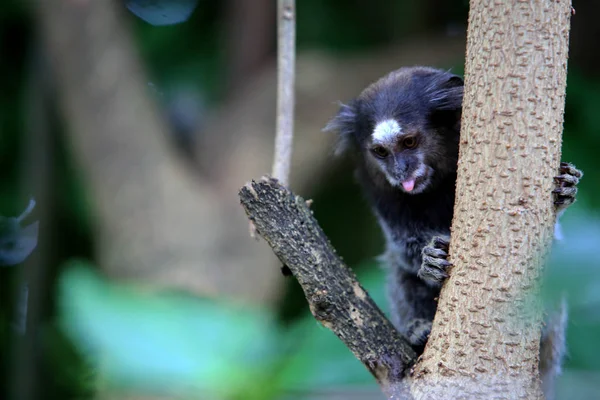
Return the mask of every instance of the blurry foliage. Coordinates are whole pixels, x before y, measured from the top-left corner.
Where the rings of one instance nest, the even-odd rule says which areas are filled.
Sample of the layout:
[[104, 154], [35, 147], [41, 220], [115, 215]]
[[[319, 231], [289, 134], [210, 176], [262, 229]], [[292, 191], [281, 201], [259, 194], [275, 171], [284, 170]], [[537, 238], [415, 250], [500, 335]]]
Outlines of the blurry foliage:
[[569, 327], [568, 331], [569, 349], [569, 357], [566, 364], [569, 368], [600, 371], [600, 342], [592, 339], [600, 334], [600, 281], [599, 277], [600, 265], [597, 255], [597, 249], [600, 242], [600, 218], [591, 216], [584, 210], [575, 210], [569, 215], [565, 214], [563, 225], [564, 238], [554, 245], [545, 281], [543, 296], [548, 304], [555, 305], [564, 296], [567, 301], [569, 313]]
[[[100, 278], [85, 262], [70, 262], [61, 277], [59, 291], [59, 316], [60, 326], [86, 360], [88, 366], [99, 378], [99, 385], [107, 389], [137, 390], [143, 392], [176, 394], [194, 398], [206, 396], [212, 399], [224, 398], [257, 399], [275, 398], [279, 394], [299, 391], [304, 392], [342, 385], [376, 386], [367, 370], [331, 332], [315, 322], [312, 316], [306, 313], [297, 321], [285, 329], [278, 325], [273, 315], [265, 310], [223, 302], [217, 302], [194, 298], [175, 293], [145, 293], [142, 289], [111, 284]], [[386, 310], [382, 287], [382, 270], [369, 267], [361, 280], [380, 305]], [[55, 346], [60, 345], [69, 358], [73, 356], [72, 350], [62, 338], [54, 335]], [[77, 370], [61, 371], [61, 376], [76, 378]], [[78, 381], [89, 382], [89, 376], [79, 376]], [[80, 359], [74, 358], [70, 361], [82, 366]], [[85, 390], [88, 385], [81, 385], [80, 390]], [[64, 361], [65, 355], [57, 355]]]
[[59, 319], [65, 333], [98, 370], [102, 385], [156, 392], [167, 392], [174, 388], [177, 394], [205, 393], [210, 398], [226, 398], [260, 389], [262, 393], [270, 387], [252, 388], [257, 380], [265, 380], [270, 374], [274, 358], [281, 353], [281, 336], [275, 320], [264, 310], [230, 304], [222, 304], [178, 294], [160, 294], [146, 293], [142, 290], [111, 285], [100, 278], [84, 262], [71, 262], [60, 279], [59, 294]]
[[[600, 164], [597, 151], [600, 147], [600, 104], [600, 79], [590, 79], [578, 73], [576, 67], [572, 67], [568, 76], [567, 87], [567, 98], [565, 108], [565, 130], [563, 136], [563, 148], [562, 159], [574, 163], [579, 169], [583, 170], [585, 175], [579, 186], [577, 207], [597, 216], [600, 211]], [[600, 239], [596, 242], [600, 244]]]
[[[375, 386], [369, 374], [334, 335], [312, 319], [296, 284], [284, 306], [285, 324], [277, 324], [277, 317], [264, 310], [240, 310], [240, 306], [190, 298], [180, 294], [150, 294], [137, 288], [114, 286], [101, 279], [86, 262], [67, 262], [75, 257], [93, 260], [93, 239], [84, 186], [65, 144], [58, 123], [52, 137], [59, 145], [55, 156], [58, 178], [54, 193], [57, 236], [50, 258], [52, 269], [48, 287], [54, 289], [58, 309], [47, 313], [44, 327], [39, 333], [41, 367], [46, 373], [44, 392], [50, 398], [90, 398], [97, 385], [164, 390], [177, 386], [184, 391], [198, 388], [239, 398], [275, 398], [286, 390], [309, 392], [331, 386], [356, 385]], [[600, 271], [595, 251], [600, 241], [600, 167], [596, 153], [600, 146], [600, 77], [587, 77], [579, 73], [576, 65], [569, 65], [563, 156], [585, 171], [576, 205], [565, 215], [565, 241], [554, 248], [545, 294], [550, 303], [565, 291], [570, 304], [568, 372], [589, 371], [600, 372], [600, 312]], [[161, 96], [175, 86], [193, 90], [214, 105], [222, 98], [225, 85], [226, 2], [183, 0], [171, 3], [184, 8], [169, 9], [167, 14], [156, 14], [155, 1], [122, 0], [123, 13], [129, 13], [141, 54], [149, 69], [154, 91]], [[317, 48], [331, 52], [359, 52], [400, 40], [407, 40], [416, 32], [446, 31], [449, 26], [465, 24], [467, 1], [435, 2], [384, 1], [304, 0], [298, 6], [298, 49]], [[27, 143], [25, 89], [34, 28], [28, 2], [10, 0], [3, 2], [0, 17], [0, 215], [19, 215], [23, 200], [22, 159]], [[328, 176], [326, 188], [315, 188], [315, 214], [345, 260], [358, 271], [360, 280], [385, 310], [386, 306], [382, 272], [373, 260], [382, 249], [381, 235], [349, 171], [343, 176]], [[9, 375], [9, 348], [19, 339], [10, 324], [14, 304], [8, 300], [19, 284], [14, 273], [16, 268], [0, 268], [0, 398], [5, 398], [5, 388]], [[594, 380], [567, 373], [569, 399], [588, 398]], [[187, 19], [184, 23], [165, 26], [155, 26]], [[187, 15], [196, 1], [197, 9]]]

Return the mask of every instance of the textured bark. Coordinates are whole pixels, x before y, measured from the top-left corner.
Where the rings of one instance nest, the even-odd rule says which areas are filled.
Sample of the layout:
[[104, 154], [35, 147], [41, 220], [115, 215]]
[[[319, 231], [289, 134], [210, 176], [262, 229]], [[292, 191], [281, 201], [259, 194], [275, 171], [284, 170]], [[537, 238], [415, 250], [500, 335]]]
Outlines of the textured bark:
[[464, 398], [541, 398], [538, 368], [540, 329], [540, 315], [535, 297], [543, 264], [551, 244], [555, 217], [552, 198], [553, 178], [559, 165], [565, 93], [571, 1], [508, 1], [504, 2], [472, 0], [469, 19], [465, 89], [456, 198], [449, 258], [454, 265], [442, 291], [431, 335], [421, 361], [415, 366], [412, 387], [415, 398], [455, 399]]
[[399, 334], [359, 283], [353, 273], [339, 258], [312, 214], [306, 202], [272, 179], [264, 178], [257, 182], [252, 182], [243, 187], [240, 192], [241, 203], [257, 231], [269, 244], [282, 263], [289, 268], [302, 287], [314, 317], [326, 327], [334, 332], [375, 377], [386, 394], [391, 397], [400, 390], [399, 386], [408, 366], [416, 356], [409, 344]]

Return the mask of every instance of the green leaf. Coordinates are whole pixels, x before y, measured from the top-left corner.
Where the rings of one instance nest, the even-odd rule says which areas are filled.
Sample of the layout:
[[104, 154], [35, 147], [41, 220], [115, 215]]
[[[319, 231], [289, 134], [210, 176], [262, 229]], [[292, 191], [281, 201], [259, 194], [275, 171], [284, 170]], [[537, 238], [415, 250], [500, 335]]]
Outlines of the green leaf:
[[81, 263], [72, 263], [61, 278], [59, 307], [62, 327], [80, 350], [99, 366], [105, 385], [109, 387], [125, 387], [137, 390], [184, 393], [191, 394], [200, 392], [211, 398], [218, 398], [265, 389], [255, 383], [264, 381], [280, 351], [279, 331], [271, 315], [264, 310], [170, 294], [150, 294], [128, 287], [121, 287], [107, 283]]

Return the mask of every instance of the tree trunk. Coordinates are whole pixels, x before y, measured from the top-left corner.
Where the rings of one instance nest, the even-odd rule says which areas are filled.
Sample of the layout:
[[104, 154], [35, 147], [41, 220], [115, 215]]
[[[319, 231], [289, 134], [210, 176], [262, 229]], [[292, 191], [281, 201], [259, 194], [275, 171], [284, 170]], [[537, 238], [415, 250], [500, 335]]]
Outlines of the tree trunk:
[[410, 388], [415, 398], [455, 399], [464, 398], [542, 398], [538, 370], [541, 317], [536, 297], [541, 271], [552, 240], [555, 215], [552, 198], [553, 178], [559, 165], [565, 93], [571, 3], [567, 0], [551, 2], [510, 0], [506, 2], [471, 0], [470, 4], [465, 87], [457, 186], [450, 254], [453, 267], [441, 293], [431, 335], [421, 360], [415, 367]]

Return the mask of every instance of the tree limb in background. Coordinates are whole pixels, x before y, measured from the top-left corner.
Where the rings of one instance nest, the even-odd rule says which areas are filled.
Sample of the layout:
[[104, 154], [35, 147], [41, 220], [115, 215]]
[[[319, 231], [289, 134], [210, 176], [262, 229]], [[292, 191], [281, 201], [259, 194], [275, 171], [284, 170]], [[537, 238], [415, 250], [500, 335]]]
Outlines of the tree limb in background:
[[228, 0], [226, 4], [226, 13], [225, 22], [227, 31], [225, 40], [227, 75], [225, 81], [227, 86], [226, 97], [235, 98], [240, 90], [255, 78], [256, 74], [272, 60], [275, 51], [273, 39], [275, 28], [274, 18], [276, 5], [272, 0]]
[[266, 248], [255, 245], [239, 227], [244, 216], [230, 190], [231, 203], [224, 201], [213, 185], [187, 170], [167, 141], [169, 130], [161, 116], [161, 112], [149, 95], [146, 77], [124, 15], [126, 11], [120, 1], [91, 1], [85, 2], [49, 0], [37, 3], [37, 13], [52, 72], [56, 80], [57, 96], [65, 116], [66, 126], [79, 174], [85, 181], [93, 211], [98, 243], [99, 264], [111, 278], [153, 285], [158, 288], [178, 288], [202, 295], [240, 298], [254, 302], [269, 302], [277, 297], [281, 286], [271, 268], [274, 258]]
[[272, 172], [272, 176], [279, 180], [284, 185], [288, 186], [292, 152], [294, 117], [294, 93], [295, 71], [295, 0], [278, 0], [278, 78], [277, 91], [277, 116], [275, 150]]
[[522, 2], [518, 0], [502, 2], [472, 0], [470, 6], [464, 102], [450, 258], [454, 266], [442, 290], [431, 334], [421, 361], [416, 365], [412, 390], [416, 398], [454, 399], [459, 398], [519, 398], [536, 399], [542, 397], [538, 371], [540, 335], [540, 317], [537, 297], [541, 271], [552, 242], [555, 214], [552, 195], [553, 179], [559, 166], [565, 97], [570, 14], [570, 0]]
[[337, 255], [303, 199], [295, 195], [274, 179], [264, 178], [259, 181], [249, 183], [240, 190], [241, 203], [257, 231], [269, 244], [282, 263], [290, 269], [302, 287], [314, 317], [326, 327], [335, 333], [374, 376], [386, 394], [390, 396], [400, 390], [400, 384], [408, 367], [414, 360], [416, 355], [408, 343], [395, 329], [365, 290], [361, 287], [354, 274]]

